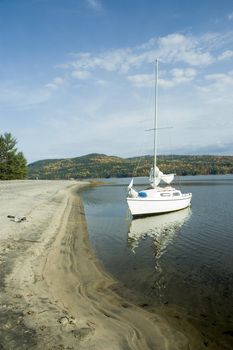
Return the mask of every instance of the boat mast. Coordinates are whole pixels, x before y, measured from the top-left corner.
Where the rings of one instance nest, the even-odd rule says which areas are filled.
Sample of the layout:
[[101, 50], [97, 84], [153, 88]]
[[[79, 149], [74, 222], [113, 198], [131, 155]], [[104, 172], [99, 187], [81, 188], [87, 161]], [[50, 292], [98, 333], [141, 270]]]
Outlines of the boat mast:
[[155, 65], [155, 109], [154, 114], [155, 112], [154, 119], [154, 180], [153, 186], [155, 189], [155, 176], [156, 170], [157, 152], [157, 104], [158, 86], [158, 58], [156, 58]]

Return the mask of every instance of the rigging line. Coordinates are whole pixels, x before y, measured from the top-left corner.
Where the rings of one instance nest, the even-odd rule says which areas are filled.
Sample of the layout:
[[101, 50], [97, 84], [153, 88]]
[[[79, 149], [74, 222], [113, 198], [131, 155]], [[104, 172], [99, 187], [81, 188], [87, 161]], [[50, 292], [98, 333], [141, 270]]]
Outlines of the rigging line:
[[141, 160], [142, 146], [142, 142], [139, 148], [137, 154], [139, 155], [135, 157], [135, 164], [133, 170], [132, 176], [135, 177], [136, 177], [138, 168], [140, 164]]
[[171, 171], [175, 173], [176, 174], [177, 182], [177, 184], [180, 191], [181, 189], [181, 184], [180, 175], [178, 174], [177, 176], [176, 171], [176, 170], [174, 166], [174, 161], [173, 144], [172, 140], [173, 140], [171, 133], [172, 132], [168, 132], [169, 148], [169, 152], [168, 156], [170, 153], [172, 163], [173, 165]]
[[143, 149], [145, 149], [145, 145], [147, 144], [147, 140], [143, 140], [140, 144], [138, 151], [138, 156], [136, 158], [135, 163], [135, 167], [133, 173], [133, 177], [136, 177], [137, 176], [137, 172], [142, 161], [144, 156], [143, 153]]
[[135, 168], [133, 172], [133, 177], [136, 177], [139, 166], [142, 160], [142, 146], [141, 149], [139, 153], [139, 156], [135, 159], [137, 159], [137, 163]]
[[[179, 172], [179, 171], [178, 169], [178, 173], [177, 175], [176, 170], [173, 165], [173, 170], [175, 174], [176, 172], [177, 186], [180, 191], [182, 190], [182, 185], [181, 176]], [[172, 150], [171, 154], [171, 158], [172, 162], [175, 160], [174, 155], [173, 149], [174, 150], [172, 139], [173, 141], [173, 139], [170, 132], [169, 133], [169, 139], [170, 149]]]
[[[142, 123], [143, 122], [150, 120], [149, 116], [151, 113], [151, 109], [153, 97], [153, 89], [149, 88], [151, 89], [148, 89], [145, 97], [145, 103], [146, 107], [144, 108], [143, 119]], [[133, 177], [136, 177], [138, 169], [142, 161], [142, 155], [143, 149], [146, 143], [146, 140], [144, 140], [139, 147], [138, 153], [138, 157], [136, 159], [135, 163], [135, 167], [133, 171]]]
[[145, 139], [142, 143], [141, 141], [138, 151], [138, 155], [135, 160], [135, 166], [133, 172], [133, 177], [136, 177], [137, 176], [137, 172], [140, 165], [142, 161], [143, 155], [143, 150], [145, 147], [146, 141]]
[[145, 130], [146, 132], [150, 131], [159, 130], [169, 129], [173, 129], [173, 127], [160, 127], [158, 128], [153, 128]]

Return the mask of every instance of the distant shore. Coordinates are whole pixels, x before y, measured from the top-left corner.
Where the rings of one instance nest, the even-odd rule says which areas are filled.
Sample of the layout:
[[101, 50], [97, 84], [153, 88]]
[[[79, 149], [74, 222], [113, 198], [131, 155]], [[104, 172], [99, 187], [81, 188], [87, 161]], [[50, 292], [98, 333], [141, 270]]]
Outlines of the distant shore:
[[[79, 157], [64, 159], [51, 159], [37, 161], [28, 165], [28, 179], [69, 179], [106, 178], [119, 178], [140, 176], [141, 177], [148, 176], [154, 161], [154, 156], [146, 155], [138, 157], [124, 158], [95, 153]], [[174, 173], [178, 176], [195, 175], [220, 175], [233, 174], [233, 156], [196, 155], [158, 155], [157, 160], [157, 165], [164, 174]]]
[[1, 329], [0, 340], [0, 349], [96, 349], [100, 350], [115, 349], [172, 349], [205, 349], [200, 334], [188, 324], [181, 321], [179, 329], [173, 326], [171, 320], [163, 316], [159, 312], [153, 313], [134, 305], [129, 298], [125, 299], [117, 293], [120, 287], [117, 282], [103, 271], [95, 257], [89, 244], [85, 215], [81, 199], [77, 196], [77, 191], [90, 184], [86, 182], [66, 181], [30, 181], [10, 181], [0, 182], [1, 205], [0, 214], [1, 224], [0, 243], [0, 325]]

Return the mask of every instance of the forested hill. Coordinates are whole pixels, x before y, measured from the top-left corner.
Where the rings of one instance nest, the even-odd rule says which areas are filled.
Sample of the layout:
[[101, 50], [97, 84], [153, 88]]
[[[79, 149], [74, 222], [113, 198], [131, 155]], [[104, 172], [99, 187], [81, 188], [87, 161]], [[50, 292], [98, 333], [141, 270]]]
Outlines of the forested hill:
[[[90, 155], [67, 159], [51, 159], [38, 161], [28, 165], [28, 179], [72, 179], [99, 178], [120, 177], [143, 176], [148, 176], [148, 174], [153, 162], [153, 156], [148, 156], [129, 158], [122, 158], [114, 156], [109, 156], [102, 154], [88, 154]], [[201, 174], [205, 175], [210, 174], [228, 174], [233, 173], [233, 156], [211, 156], [207, 155], [199, 156], [188, 156], [174, 155], [172, 156], [158, 156], [158, 165], [163, 173], [175, 173], [178, 175], [196, 175]]]

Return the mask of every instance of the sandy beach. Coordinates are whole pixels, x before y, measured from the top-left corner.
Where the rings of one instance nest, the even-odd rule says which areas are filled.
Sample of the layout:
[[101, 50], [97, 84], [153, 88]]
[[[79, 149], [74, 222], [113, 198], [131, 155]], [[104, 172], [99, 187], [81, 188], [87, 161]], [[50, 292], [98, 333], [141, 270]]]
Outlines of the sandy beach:
[[1, 197], [0, 216], [1, 223], [0, 242], [1, 291], [0, 296], [0, 349], [96, 349], [101, 350], [114, 349], [169, 349], [173, 350], [180, 349], [198, 350], [206, 348], [200, 334], [188, 323], [184, 321], [177, 322], [177, 314], [164, 316], [161, 310], [148, 311], [136, 305], [128, 292], [121, 291], [121, 286], [102, 270], [90, 247], [83, 205], [76, 191], [88, 185], [88, 183], [71, 181], [0, 181], [0, 193]]

